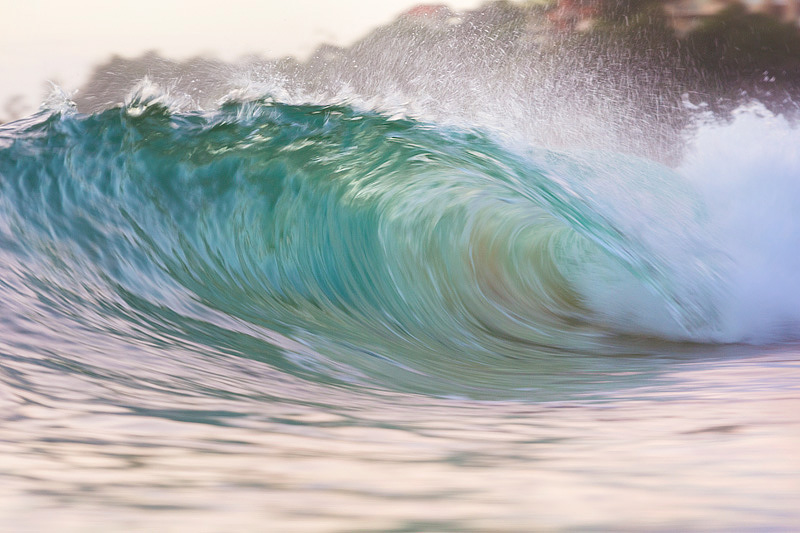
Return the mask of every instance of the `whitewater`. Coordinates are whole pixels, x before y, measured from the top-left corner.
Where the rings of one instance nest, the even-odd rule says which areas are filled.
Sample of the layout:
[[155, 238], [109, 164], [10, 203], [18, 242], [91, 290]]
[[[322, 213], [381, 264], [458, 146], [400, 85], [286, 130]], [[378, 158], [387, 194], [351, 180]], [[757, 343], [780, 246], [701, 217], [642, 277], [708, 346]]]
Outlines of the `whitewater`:
[[17, 530], [130, 530], [445, 530], [790, 528], [800, 520], [795, 498], [800, 491], [799, 420], [800, 258], [800, 128], [752, 100], [724, 118], [700, 109], [673, 140], [681, 155], [658, 157], [623, 120], [627, 141], [602, 136], [603, 113], [567, 119], [593, 125], [554, 133], [543, 121], [499, 121], [448, 104], [336, 94], [294, 95], [250, 83], [209, 107], [143, 79], [120, 104], [85, 113], [58, 90], [37, 114], [0, 127], [0, 241], [1, 519]]

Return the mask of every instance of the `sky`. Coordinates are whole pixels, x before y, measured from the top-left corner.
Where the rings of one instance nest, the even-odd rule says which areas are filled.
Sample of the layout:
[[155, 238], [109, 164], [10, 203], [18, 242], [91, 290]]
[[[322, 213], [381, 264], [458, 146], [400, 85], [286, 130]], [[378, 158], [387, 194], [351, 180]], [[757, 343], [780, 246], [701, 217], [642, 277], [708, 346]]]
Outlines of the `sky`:
[[[91, 70], [114, 54], [126, 57], [135, 57], [153, 49], [168, 58], [181, 59], [202, 55], [230, 60], [253, 53], [267, 57], [282, 57], [288, 55], [305, 58], [322, 42], [343, 46], [351, 44], [377, 26], [387, 23], [414, 5], [427, 2], [415, 0], [148, 0], [0, 0], [0, 120], [13, 114], [28, 113], [36, 109], [49, 89], [48, 81], [56, 82], [67, 91], [75, 90], [86, 80]], [[442, 2], [457, 10], [474, 8], [481, 4], [481, 0], [450, 0]]]

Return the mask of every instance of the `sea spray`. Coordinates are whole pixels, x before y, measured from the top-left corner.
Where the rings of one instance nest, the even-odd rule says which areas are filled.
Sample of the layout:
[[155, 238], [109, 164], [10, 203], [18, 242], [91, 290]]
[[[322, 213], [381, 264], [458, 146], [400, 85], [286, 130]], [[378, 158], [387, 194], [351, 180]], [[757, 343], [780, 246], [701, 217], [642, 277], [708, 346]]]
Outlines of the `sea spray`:
[[704, 229], [710, 243], [722, 254], [717, 268], [725, 272], [725, 290], [717, 304], [720, 310], [719, 340], [758, 342], [796, 339], [800, 330], [800, 280], [797, 275], [800, 270], [800, 221], [796, 215], [796, 207], [800, 200], [800, 130], [783, 116], [773, 114], [756, 101], [737, 110], [731, 120], [723, 122], [711, 115], [693, 132], [687, 155], [678, 170], [700, 193], [709, 213], [709, 220]]

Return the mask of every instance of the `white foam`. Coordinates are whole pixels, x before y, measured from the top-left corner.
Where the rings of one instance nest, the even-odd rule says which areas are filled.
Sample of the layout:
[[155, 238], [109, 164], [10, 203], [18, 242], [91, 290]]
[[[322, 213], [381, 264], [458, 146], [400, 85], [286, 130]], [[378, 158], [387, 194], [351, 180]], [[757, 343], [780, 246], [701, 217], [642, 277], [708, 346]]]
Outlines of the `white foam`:
[[171, 112], [176, 112], [199, 107], [187, 93], [173, 90], [174, 87], [162, 85], [153, 81], [145, 75], [128, 93], [123, 104], [126, 114], [133, 117], [139, 117], [152, 107], [161, 107]]
[[40, 110], [65, 115], [75, 113], [77, 108], [73, 98], [77, 91], [67, 91], [55, 83], [50, 81], [51, 89], [48, 95], [43, 101], [40, 106]]
[[752, 104], [739, 109], [729, 123], [709, 122], [697, 128], [684, 161], [679, 170], [700, 192], [708, 211], [707, 236], [711, 245], [717, 247], [726, 257], [724, 284], [716, 306], [720, 316], [718, 327], [719, 340], [753, 342], [757, 343], [800, 338], [800, 130], [782, 117], [772, 114], [759, 104]]

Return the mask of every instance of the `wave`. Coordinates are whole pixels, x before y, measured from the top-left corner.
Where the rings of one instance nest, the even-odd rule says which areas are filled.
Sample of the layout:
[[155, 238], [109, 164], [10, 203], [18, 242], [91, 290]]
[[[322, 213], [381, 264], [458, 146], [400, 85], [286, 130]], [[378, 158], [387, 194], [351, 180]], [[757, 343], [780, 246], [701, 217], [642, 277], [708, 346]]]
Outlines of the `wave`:
[[17, 315], [30, 317], [34, 300], [59, 321], [151, 346], [201, 346], [264, 359], [289, 371], [319, 373], [338, 380], [437, 388], [503, 360], [526, 360], [540, 373], [574, 357], [654, 351], [663, 342], [768, 342], [797, 339], [800, 324], [797, 244], [800, 228], [792, 209], [800, 198], [796, 128], [761, 109], [743, 110], [732, 123], [699, 125], [691, 142], [694, 151], [676, 168], [626, 154], [604, 151], [544, 149], [465, 125], [444, 125], [344, 104], [286, 104], [267, 98], [229, 101], [213, 111], [177, 110], [162, 93], [141, 91], [124, 106], [85, 116], [62, 104], [0, 129], [0, 240], [5, 298], [24, 302]]

